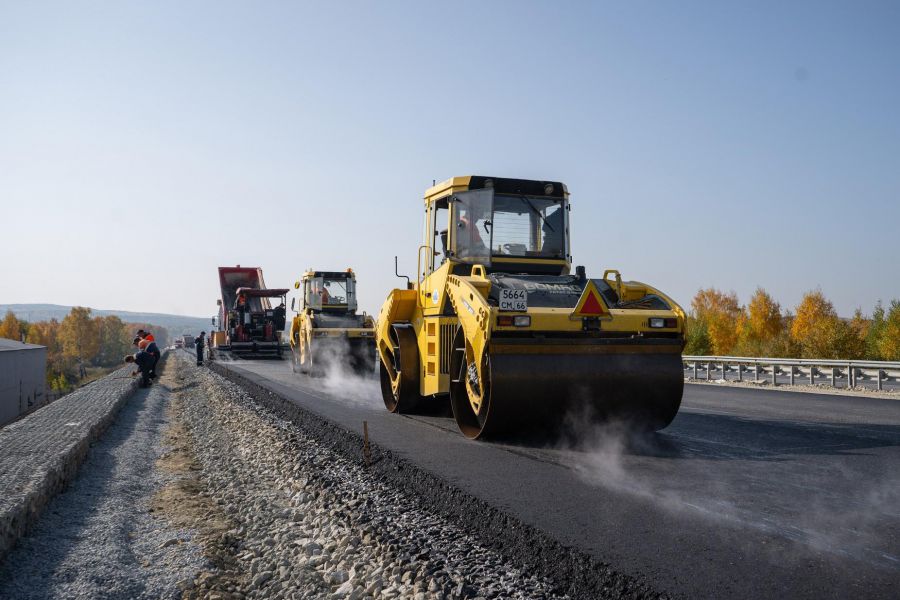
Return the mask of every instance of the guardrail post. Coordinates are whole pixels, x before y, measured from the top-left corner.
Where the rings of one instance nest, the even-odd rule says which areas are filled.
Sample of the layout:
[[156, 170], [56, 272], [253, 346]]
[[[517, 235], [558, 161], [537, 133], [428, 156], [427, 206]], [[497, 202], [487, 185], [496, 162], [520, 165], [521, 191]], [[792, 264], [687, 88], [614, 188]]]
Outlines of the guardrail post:
[[777, 380], [778, 366], [776, 365], [772, 365], [772, 381], [773, 387], [777, 387]]
[[737, 366], [738, 380], [739, 381], [743, 381], [742, 375], [744, 367], [740, 362]]
[[706, 364], [706, 380], [707, 382], [710, 381], [710, 364], [708, 361]]
[[693, 364], [693, 378], [694, 380], [698, 380], [698, 363], [695, 361]]
[[754, 365], [755, 373], [755, 381], [758, 382], [760, 373], [759, 365], [758, 363]]
[[877, 388], [880, 392], [883, 388], [883, 380], [886, 373], [883, 370], [879, 369], [878, 370], [877, 384]]
[[814, 385], [815, 381], [816, 367], [812, 365], [810, 365], [809, 377], [809, 381], [810, 385]]
[[727, 381], [726, 370], [726, 363], [723, 362], [722, 365], [722, 379]]
[[848, 389], [852, 389], [854, 386], [854, 374], [852, 365], [848, 363], [847, 368]]
[[836, 377], [837, 369], [833, 367], [832, 368], [831, 383], [832, 387], [836, 387]]
[[790, 384], [792, 387], [795, 383], [795, 372], [796, 368], [793, 364], [790, 367]]

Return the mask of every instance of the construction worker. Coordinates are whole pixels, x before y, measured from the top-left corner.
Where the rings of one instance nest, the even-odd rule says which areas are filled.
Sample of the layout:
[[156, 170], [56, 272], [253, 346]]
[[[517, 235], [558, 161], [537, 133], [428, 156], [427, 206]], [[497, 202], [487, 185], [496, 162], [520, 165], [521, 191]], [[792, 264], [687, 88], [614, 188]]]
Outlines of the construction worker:
[[150, 353], [140, 350], [133, 355], [127, 355], [124, 359], [126, 363], [134, 363], [139, 369], [132, 372], [132, 376], [137, 375], [139, 371], [141, 375], [141, 382], [140, 387], [144, 388], [149, 387], [151, 382], [150, 373], [150, 368], [156, 363], [154, 358]]
[[203, 361], [203, 350], [205, 342], [205, 331], [201, 331], [200, 335], [195, 338], [195, 345], [197, 357], [197, 365], [202, 367]]
[[489, 251], [480, 234], [477, 228], [477, 219], [470, 210], [468, 213], [460, 216], [458, 222], [458, 232], [457, 251], [460, 257], [486, 257]]
[[150, 370], [150, 378], [152, 379], [156, 377], [156, 367], [158, 362], [161, 357], [161, 353], [154, 341], [150, 341], [147, 337], [138, 342], [138, 348], [148, 353], [155, 358]]
[[136, 335], [142, 339], [146, 339], [150, 341], [151, 342], [155, 342], [155, 337], [149, 332], [142, 329], [138, 331]]

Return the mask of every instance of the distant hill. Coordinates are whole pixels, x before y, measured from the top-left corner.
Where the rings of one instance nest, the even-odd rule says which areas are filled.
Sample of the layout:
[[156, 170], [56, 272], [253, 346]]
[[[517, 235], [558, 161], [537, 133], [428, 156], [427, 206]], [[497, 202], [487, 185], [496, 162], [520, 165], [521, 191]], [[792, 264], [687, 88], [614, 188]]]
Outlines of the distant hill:
[[[116, 316], [126, 322], [148, 323], [166, 328], [172, 336], [186, 333], [197, 334], [201, 331], [210, 331], [211, 325], [209, 318], [195, 317], [157, 313], [150, 313], [96, 309], [92, 308], [92, 314], [96, 316]], [[10, 309], [19, 319], [31, 322], [50, 320], [54, 318], [60, 321], [69, 313], [72, 307], [52, 304], [0, 304], [0, 319]]]

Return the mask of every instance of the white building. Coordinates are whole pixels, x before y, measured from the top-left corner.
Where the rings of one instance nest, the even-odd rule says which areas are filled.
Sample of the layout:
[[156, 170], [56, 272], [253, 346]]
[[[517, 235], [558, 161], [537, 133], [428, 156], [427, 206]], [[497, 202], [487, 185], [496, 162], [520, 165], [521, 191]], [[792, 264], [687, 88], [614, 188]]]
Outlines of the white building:
[[47, 347], [0, 338], [0, 428], [22, 414], [35, 409], [46, 403], [47, 396], [45, 392]]

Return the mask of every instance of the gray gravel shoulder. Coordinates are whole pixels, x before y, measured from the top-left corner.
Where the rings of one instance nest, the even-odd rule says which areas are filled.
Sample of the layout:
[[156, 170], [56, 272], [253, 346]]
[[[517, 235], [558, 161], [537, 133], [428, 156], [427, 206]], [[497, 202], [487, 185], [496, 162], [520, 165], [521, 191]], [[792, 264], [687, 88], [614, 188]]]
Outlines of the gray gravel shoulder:
[[34, 599], [141, 598], [181, 598], [180, 583], [208, 565], [200, 546], [192, 542], [194, 531], [172, 528], [169, 522], [150, 513], [150, 498], [173, 477], [155, 467], [156, 460], [166, 451], [161, 435], [168, 423], [166, 408], [170, 395], [164, 373], [163, 380], [149, 389], [137, 391], [122, 409], [116, 421], [93, 446], [77, 478], [65, 492], [53, 499], [32, 531], [21, 540], [0, 566], [0, 598]]
[[526, 572], [448, 520], [424, 510], [415, 497], [382, 481], [362, 467], [329, 450], [292, 423], [283, 420], [254, 402], [240, 387], [179, 357], [179, 368], [193, 372], [200, 381], [182, 405], [182, 419], [191, 436], [207, 493], [235, 525], [228, 535], [237, 541], [233, 550], [243, 576], [220, 584], [209, 578], [199, 577], [188, 597], [300, 599], [324, 597], [331, 598], [564, 598], [550, 581]]

